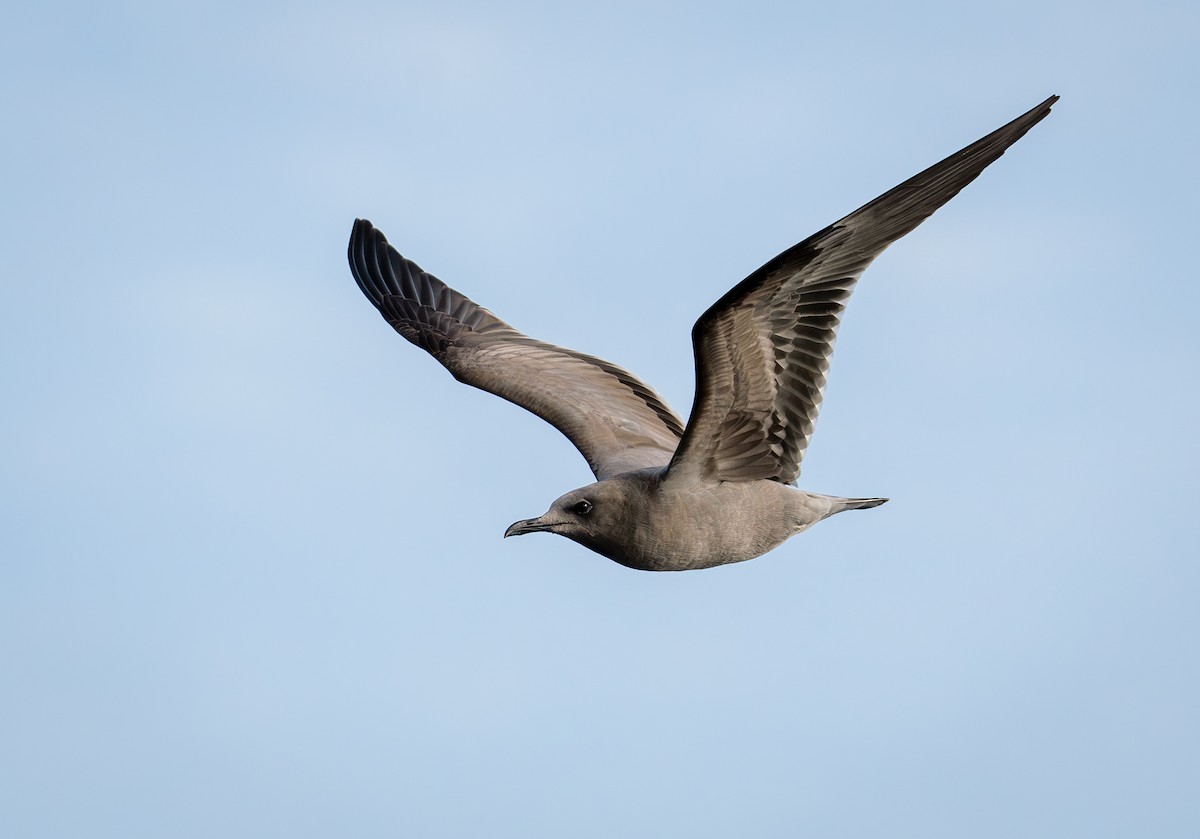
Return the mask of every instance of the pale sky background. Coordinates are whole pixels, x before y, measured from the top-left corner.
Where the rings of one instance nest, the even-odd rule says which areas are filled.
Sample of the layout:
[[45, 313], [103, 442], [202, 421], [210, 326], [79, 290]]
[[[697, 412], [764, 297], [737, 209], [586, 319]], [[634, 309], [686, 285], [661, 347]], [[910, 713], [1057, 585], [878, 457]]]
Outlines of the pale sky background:
[[[1194, 837], [1200, 834], [1200, 575], [1196, 537], [1198, 291], [1195, 262], [1200, 14], [1192, 2], [857, 3], [171, 4], [17, 3], [0, 24], [2, 307], [0, 311], [0, 835], [7, 837], [1023, 837]], [[847, 311], [823, 414], [800, 483], [813, 491], [893, 498], [885, 508], [837, 517], [754, 562], [680, 575], [631, 572], [556, 536], [500, 540], [506, 526], [591, 478], [583, 460], [554, 429], [498, 399], [464, 387], [388, 328], [354, 286], [344, 255], [352, 218], [370, 217], [406, 255], [525, 331], [629, 366], [686, 415], [692, 396], [691, 323], [718, 296], [766, 259], [1057, 92], [1055, 112], [942, 211], [872, 265]]]

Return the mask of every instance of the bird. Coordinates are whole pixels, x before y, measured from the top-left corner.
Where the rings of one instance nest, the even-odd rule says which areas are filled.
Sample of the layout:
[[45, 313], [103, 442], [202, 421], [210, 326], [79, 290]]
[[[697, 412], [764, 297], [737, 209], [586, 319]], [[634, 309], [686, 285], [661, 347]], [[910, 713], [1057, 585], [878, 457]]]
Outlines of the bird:
[[837, 497], [801, 490], [796, 484], [822, 401], [836, 333], [846, 303], [865, 268], [891, 244], [917, 227], [1051, 112], [1055, 95], [993, 132], [925, 170], [768, 261], [727, 292], [699, 317], [692, 329], [696, 390], [687, 425], [647, 383], [607, 360], [531, 338], [401, 255], [367, 219], [354, 221], [347, 254], [357, 286], [396, 331], [439, 361], [457, 380], [515, 403], [555, 426], [580, 451], [594, 474], [595, 482], [561, 495], [542, 515], [512, 523], [504, 537], [543, 532], [561, 535], [628, 568], [650, 571], [696, 570], [753, 559], [838, 512], [874, 508], [889, 499]]

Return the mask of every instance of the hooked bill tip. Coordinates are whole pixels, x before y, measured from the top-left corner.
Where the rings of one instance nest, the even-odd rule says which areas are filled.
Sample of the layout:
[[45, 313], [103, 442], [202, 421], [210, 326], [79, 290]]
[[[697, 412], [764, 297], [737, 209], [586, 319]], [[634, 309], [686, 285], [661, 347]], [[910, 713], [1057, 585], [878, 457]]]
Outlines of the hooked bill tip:
[[508, 527], [504, 534], [504, 538], [511, 536], [523, 535], [528, 533], [552, 530], [552, 524], [544, 523], [539, 516], [538, 518], [523, 520], [514, 523]]
[[522, 520], [512, 523], [506, 530], [503, 538], [507, 538], [511, 536], [521, 535], [530, 531], [530, 525], [536, 520]]

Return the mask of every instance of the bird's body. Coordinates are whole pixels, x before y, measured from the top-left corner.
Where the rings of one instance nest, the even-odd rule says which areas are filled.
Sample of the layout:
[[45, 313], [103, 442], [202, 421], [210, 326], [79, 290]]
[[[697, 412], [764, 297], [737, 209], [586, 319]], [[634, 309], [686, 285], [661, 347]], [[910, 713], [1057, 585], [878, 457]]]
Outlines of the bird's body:
[[[645, 571], [687, 571], [756, 558], [836, 512], [882, 505], [884, 498], [839, 498], [819, 495], [773, 481], [708, 481], [699, 485], [684, 485], [670, 479], [664, 469], [649, 468], [625, 473], [567, 493], [536, 519], [516, 522], [505, 535], [553, 531], [627, 567]], [[576, 515], [571, 509], [585, 500], [594, 507], [587, 516]]]
[[[842, 510], [876, 506], [886, 499], [846, 499], [811, 493], [774, 481], [725, 482], [711, 481], [694, 484], [672, 480], [664, 468], [649, 468], [622, 474], [578, 489], [558, 498], [544, 516], [511, 525], [506, 536], [551, 529], [625, 566], [640, 570], [667, 571], [693, 570], [742, 561], [762, 555], [817, 522]], [[586, 500], [594, 509], [580, 517], [572, 508]]]
[[686, 427], [657, 394], [637, 377], [607, 361], [531, 339], [400, 255], [368, 221], [356, 221], [349, 246], [350, 265], [361, 290], [400, 334], [432, 354], [459, 380], [519, 404], [559, 428], [586, 458], [598, 481], [559, 497], [544, 515], [513, 524], [504, 535], [553, 531], [633, 569], [665, 571], [694, 570], [758, 557], [821, 520], [841, 511], [879, 506], [884, 498], [842, 498], [806, 492], [793, 486], [819, 410], [840, 313], [863, 271], [884, 249], [933, 213], [1048, 113], [1055, 97], [774, 258], [733, 288], [699, 318], [693, 332], [698, 384], [692, 414]]

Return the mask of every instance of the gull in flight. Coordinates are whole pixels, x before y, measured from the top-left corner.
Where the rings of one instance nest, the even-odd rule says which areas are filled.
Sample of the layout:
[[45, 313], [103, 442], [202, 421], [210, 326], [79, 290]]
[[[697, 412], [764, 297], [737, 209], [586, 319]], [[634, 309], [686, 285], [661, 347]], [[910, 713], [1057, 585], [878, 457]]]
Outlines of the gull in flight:
[[844, 307], [861, 274], [878, 255], [941, 207], [1051, 111], [1054, 95], [1025, 114], [910, 179], [767, 262], [724, 295], [699, 318], [692, 331], [697, 389], [687, 426], [652, 388], [628, 371], [605, 360], [530, 338], [399, 254], [368, 220], [355, 221], [349, 244], [349, 264], [359, 287], [396, 331], [439, 361], [456, 379], [520, 405], [555, 426], [579, 449], [597, 481], [560, 496], [543, 515], [511, 524], [504, 536], [554, 532], [632, 569], [664, 571], [701, 569], [755, 558], [835, 513], [879, 506], [886, 498], [843, 498], [804, 491], [795, 486], [820, 407], [835, 336]]

